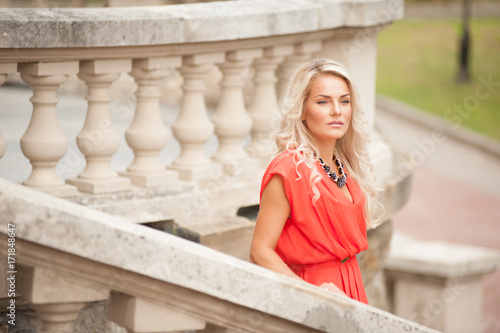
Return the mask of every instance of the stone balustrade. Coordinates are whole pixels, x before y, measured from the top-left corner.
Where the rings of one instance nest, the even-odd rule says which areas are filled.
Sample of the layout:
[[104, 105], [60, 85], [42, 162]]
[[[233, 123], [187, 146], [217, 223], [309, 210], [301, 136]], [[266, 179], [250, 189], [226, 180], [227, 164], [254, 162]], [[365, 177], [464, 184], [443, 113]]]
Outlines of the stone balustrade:
[[[376, 40], [378, 32], [403, 14], [403, 0], [344, 1], [330, 0], [293, 1], [240, 0], [182, 5], [124, 8], [0, 9], [0, 83], [17, 72], [33, 91], [31, 118], [24, 134], [7, 142], [0, 133], [0, 166], [9, 159], [8, 143], [19, 140], [26, 164], [32, 164], [31, 174], [21, 181], [26, 188], [50, 194], [115, 216], [117, 223], [173, 222], [176, 226], [195, 234], [196, 241], [247, 260], [253, 222], [236, 215], [239, 208], [257, 205], [261, 176], [273, 150], [273, 137], [277, 127], [279, 98], [295, 66], [303, 61], [317, 56], [328, 57], [342, 62], [351, 70], [358, 85], [372, 131], [375, 115], [375, 97]], [[127, 303], [141, 313], [155, 309], [168, 316], [171, 311], [187, 314], [195, 329], [207, 322], [234, 329], [239, 325], [226, 318], [225, 303], [214, 314], [208, 305], [205, 309], [211, 320], [202, 313], [186, 311], [173, 302], [166, 304], [150, 291], [133, 293], [127, 288], [113, 288], [110, 304]], [[80, 130], [68, 134], [58, 115], [58, 88], [66, 83], [77, 78], [85, 86], [87, 106]], [[370, 150], [379, 186], [387, 189], [383, 198], [390, 214], [401, 206], [395, 189], [399, 186], [388, 181], [393, 161], [391, 149], [374, 132]], [[122, 82], [124, 77], [129, 79], [128, 94], [135, 97], [132, 104], [133, 115], [127, 128], [118, 129], [112, 116], [115, 106], [110, 99], [112, 88]], [[260, 317], [259, 312], [266, 312], [264, 322], [276, 320], [276, 331], [286, 330], [293, 315], [279, 319], [262, 304], [239, 303], [236, 313]], [[172, 93], [164, 83], [175, 72], [181, 80], [179, 103], [166, 110], [161, 100]], [[102, 298], [96, 290], [96, 297], [38, 301], [35, 296], [24, 295], [34, 304], [66, 302], [75, 304], [73, 312], [78, 312], [81, 304]], [[133, 156], [132, 160], [118, 168], [111, 163], [121, 143], [126, 143]], [[25, 262], [27, 276], [33, 281], [47, 278], [47, 266], [39, 267], [32, 262]], [[141, 331], [134, 324], [114, 315], [123, 311], [117, 304], [118, 310], [110, 310], [109, 317], [131, 331]], [[165, 159], [163, 153], [171, 141], [178, 143], [179, 151]], [[165, 287], [179, 298], [184, 291], [157, 281], [159, 286]], [[127, 267], [134, 278], [151, 268]], [[0, 105], [0, 131], [9, 126]], [[73, 159], [83, 160], [84, 167], [75, 174]], [[91, 252], [82, 257], [91, 267], [96, 260]], [[97, 284], [97, 291], [114, 270], [110, 268]], [[126, 245], [127, 241], [108, 238], [118, 249]], [[380, 262], [369, 276], [381, 276], [382, 261]], [[170, 123], [165, 123], [165, 111], [176, 116]], [[207, 90], [216, 95], [212, 104], [207, 100]], [[67, 250], [57, 247], [57, 257]], [[85, 284], [94, 279], [88, 276], [80, 283]], [[214, 73], [220, 76], [220, 81], [213, 83]], [[159, 267], [160, 262], [151, 262], [152, 268]], [[71, 150], [69, 142], [76, 142], [76, 148]], [[78, 219], [78, 223], [87, 224], [87, 219]], [[208, 154], [207, 146], [216, 145]], [[66, 273], [77, 268], [68, 266]], [[47, 211], [58, 207], [46, 206]], [[183, 326], [175, 330], [190, 329]]]
[[[377, 309], [295, 279], [287, 277], [189, 241], [140, 225], [127, 223], [122, 219], [0, 179], [0, 253], [14, 253], [15, 262], [4, 262], [2, 269], [13, 277], [9, 288], [27, 300], [36, 309], [42, 332], [76, 332], [75, 322], [80, 310], [91, 302], [106, 301], [106, 318], [131, 332], [176, 332], [189, 330], [199, 332], [310, 332], [314, 331], [337, 332], [433, 332], [432, 330]], [[11, 295], [9, 299], [19, 302], [20, 298]]]
[[[260, 174], [269, 161], [273, 145], [273, 134], [277, 127], [279, 95], [296, 65], [313, 56], [330, 57], [344, 62], [353, 72], [359, 84], [368, 116], [373, 127], [375, 82], [376, 36], [378, 31], [402, 14], [402, 2], [381, 0], [368, 2], [308, 1], [304, 2], [286, 1], [272, 2], [260, 1], [233, 1], [157, 7], [56, 9], [0, 9], [0, 73], [3, 77], [17, 71], [33, 90], [31, 122], [20, 140], [23, 153], [32, 165], [31, 175], [22, 182], [26, 186], [125, 217], [136, 223], [173, 220], [185, 225], [200, 223], [210, 210], [215, 214], [232, 215], [241, 207], [257, 204]], [[87, 87], [87, 113], [80, 132], [69, 138], [62, 132], [56, 111], [58, 103], [57, 90], [74, 73]], [[110, 88], [120, 75], [131, 75], [137, 87], [133, 120], [125, 132], [118, 133], [110, 116]], [[163, 81], [171, 70], [176, 70], [184, 81], [177, 119], [167, 127], [162, 121], [160, 101]], [[75, 176], [61, 178], [61, 161], [68, 152], [68, 140], [76, 140], [79, 152], [85, 161], [85, 168]], [[384, 177], [392, 169], [391, 149], [374, 135], [373, 156], [379, 181], [384, 186]], [[204, 80], [215, 69], [221, 73], [220, 93], [214, 114], [206, 106]], [[134, 155], [133, 162], [115, 171], [109, 164], [124, 137]], [[181, 152], [167, 165], [158, 159], [168, 140], [177, 140]], [[207, 156], [204, 148], [214, 135], [219, 145], [212, 156]], [[140, 209], [122, 209], [145, 197], [155, 196], [156, 201], [142, 200]], [[245, 106], [244, 84], [252, 82], [249, 101]], [[184, 199], [184, 192], [197, 190], [202, 197]], [[202, 214], [192, 214], [197, 203], [204, 201]], [[253, 73], [253, 80], [244, 79], [243, 73]], [[5, 140], [0, 137], [0, 153], [4, 150]], [[215, 181], [216, 193], [207, 195]], [[177, 208], [171, 209], [171, 202], [176, 202]], [[167, 194], [158, 193], [168, 188]]]

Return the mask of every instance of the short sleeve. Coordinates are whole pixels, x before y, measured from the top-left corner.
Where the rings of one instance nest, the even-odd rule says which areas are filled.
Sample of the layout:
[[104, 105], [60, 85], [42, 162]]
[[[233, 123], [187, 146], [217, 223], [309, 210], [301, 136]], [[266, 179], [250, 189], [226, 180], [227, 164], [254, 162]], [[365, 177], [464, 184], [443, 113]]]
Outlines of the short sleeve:
[[269, 182], [274, 175], [279, 175], [283, 178], [284, 190], [290, 206], [293, 210], [294, 199], [293, 201], [293, 189], [295, 185], [298, 178], [300, 178], [299, 174], [297, 173], [297, 169], [293, 159], [293, 153], [286, 151], [275, 157], [268, 167], [264, 173], [262, 180], [260, 194], [260, 198], [262, 197], [262, 193]]

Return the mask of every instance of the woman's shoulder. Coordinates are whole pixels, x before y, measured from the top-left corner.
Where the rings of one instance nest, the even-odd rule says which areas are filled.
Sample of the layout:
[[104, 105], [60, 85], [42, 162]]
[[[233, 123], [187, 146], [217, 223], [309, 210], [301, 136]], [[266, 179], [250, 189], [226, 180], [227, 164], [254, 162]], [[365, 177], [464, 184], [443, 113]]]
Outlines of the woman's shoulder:
[[295, 151], [288, 151], [286, 150], [282, 152], [275, 156], [269, 165], [269, 167], [288, 167], [295, 166], [294, 159]]
[[275, 163], [276, 164], [293, 164], [296, 152], [295, 150], [290, 150], [292, 151], [285, 150], [274, 157], [271, 163], [271, 164]]
[[297, 165], [300, 159], [300, 153], [294, 150], [289, 151], [284, 151], [280, 153], [272, 160], [267, 169], [267, 172], [272, 173], [279, 173], [283, 175], [287, 175], [296, 174], [297, 170]]

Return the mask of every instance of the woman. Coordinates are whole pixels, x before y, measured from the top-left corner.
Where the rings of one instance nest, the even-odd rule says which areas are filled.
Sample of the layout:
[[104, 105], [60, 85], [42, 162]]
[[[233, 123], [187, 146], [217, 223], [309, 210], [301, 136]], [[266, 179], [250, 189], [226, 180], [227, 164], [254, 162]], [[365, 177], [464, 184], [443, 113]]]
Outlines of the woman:
[[250, 252], [250, 261], [283, 274], [302, 279], [308, 282], [348, 296], [367, 304], [367, 300], [356, 255], [368, 248], [366, 228], [374, 226], [369, 217], [369, 207], [376, 202], [377, 192], [373, 184], [372, 169], [366, 148], [368, 134], [354, 85], [348, 72], [341, 64], [328, 59], [315, 59], [300, 66], [292, 78], [284, 99], [281, 127], [276, 139], [278, 154], [267, 168], [262, 180], [260, 206]]

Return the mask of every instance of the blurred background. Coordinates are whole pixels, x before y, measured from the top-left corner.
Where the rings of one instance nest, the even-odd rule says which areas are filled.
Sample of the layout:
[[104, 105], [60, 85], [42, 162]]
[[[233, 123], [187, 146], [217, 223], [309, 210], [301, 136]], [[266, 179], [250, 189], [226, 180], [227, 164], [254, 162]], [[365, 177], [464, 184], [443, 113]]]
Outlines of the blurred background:
[[[393, 219], [395, 230], [424, 240], [436, 240], [484, 247], [500, 250], [500, 154], [500, 1], [472, 0], [405, 0], [405, 18], [394, 23], [379, 35], [377, 90], [380, 98], [377, 113], [377, 126], [392, 146], [407, 153], [423, 153], [424, 158], [415, 163], [412, 192], [407, 204]], [[484, 293], [484, 333], [500, 332], [500, 271], [486, 278]], [[402, 114], [389, 113], [390, 106], [381, 101], [384, 97], [403, 102], [406, 106]], [[446, 139], [443, 143], [429, 141], [431, 130], [446, 135]]]

